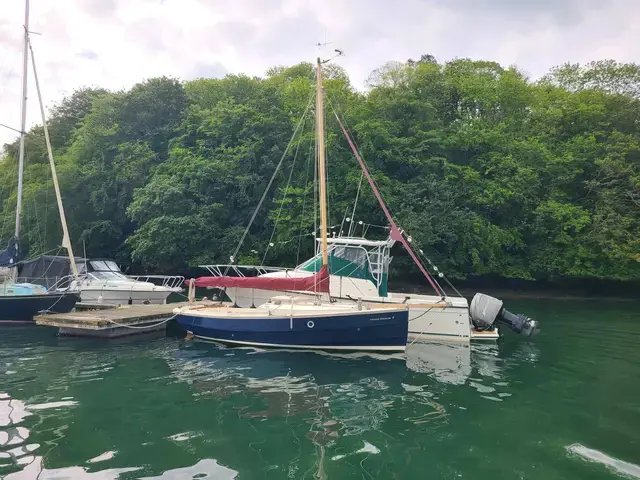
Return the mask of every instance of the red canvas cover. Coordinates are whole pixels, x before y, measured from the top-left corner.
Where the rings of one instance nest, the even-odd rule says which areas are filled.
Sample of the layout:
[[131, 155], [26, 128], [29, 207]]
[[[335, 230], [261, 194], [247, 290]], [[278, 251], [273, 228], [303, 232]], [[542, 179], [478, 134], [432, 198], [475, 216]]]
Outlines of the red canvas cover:
[[[268, 290], [281, 290], [310, 291], [324, 293], [329, 293], [329, 275], [327, 266], [323, 266], [320, 271], [311, 276], [301, 278], [257, 277], [206, 276], [195, 279], [195, 287], [216, 287], [220, 288], [229, 287], [252, 288]], [[188, 280], [187, 285], [192, 281]]]

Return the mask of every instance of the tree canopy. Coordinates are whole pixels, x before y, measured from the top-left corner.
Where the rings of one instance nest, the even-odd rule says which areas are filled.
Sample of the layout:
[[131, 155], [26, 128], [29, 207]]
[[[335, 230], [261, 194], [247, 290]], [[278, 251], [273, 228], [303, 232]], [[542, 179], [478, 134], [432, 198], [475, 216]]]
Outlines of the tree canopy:
[[[330, 218], [337, 234], [350, 216], [357, 233], [383, 237], [385, 220], [361, 173], [334, 119], [334, 111], [344, 120], [393, 212], [419, 248], [453, 278], [484, 275], [535, 280], [565, 277], [627, 280], [640, 278], [640, 66], [610, 61], [558, 66], [538, 81], [532, 81], [516, 68], [462, 58], [440, 64], [430, 54], [419, 59], [385, 64], [370, 75], [366, 93], [353, 88], [345, 71], [332, 64], [326, 73], [326, 117]], [[271, 68], [263, 78], [238, 75], [182, 82], [167, 77], [149, 79], [125, 91], [79, 89], [50, 111], [49, 125], [72, 239], [78, 251], [84, 245], [88, 256], [113, 258], [164, 272], [188, 269], [202, 263], [227, 262], [281, 158], [283, 165], [240, 251], [240, 260], [290, 266], [312, 255], [314, 247], [313, 122], [314, 65], [303, 63], [294, 66]], [[32, 255], [57, 249], [61, 237], [41, 127], [33, 127], [26, 137], [23, 249]], [[17, 142], [6, 146], [0, 168], [3, 242], [11, 235], [16, 196]], [[394, 263], [397, 269], [412, 268], [405, 257]], [[292, 135], [305, 111], [307, 115], [287, 151]]]

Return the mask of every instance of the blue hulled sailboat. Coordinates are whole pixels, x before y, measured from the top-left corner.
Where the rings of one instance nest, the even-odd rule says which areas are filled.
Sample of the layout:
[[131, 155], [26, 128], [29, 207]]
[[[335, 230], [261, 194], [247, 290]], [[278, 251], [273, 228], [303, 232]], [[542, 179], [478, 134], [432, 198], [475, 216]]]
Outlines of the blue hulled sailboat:
[[[30, 45], [29, 38], [29, 0], [25, 1], [25, 11], [23, 62], [22, 82], [21, 123], [19, 145], [18, 172], [18, 185], [15, 230], [14, 236], [10, 238], [6, 249], [0, 251], [0, 268], [4, 278], [0, 280], [0, 322], [5, 323], [32, 321], [35, 315], [42, 312], [63, 313], [71, 311], [79, 299], [78, 294], [71, 292], [49, 292], [42, 286], [30, 283], [16, 283], [18, 264], [20, 257], [19, 239], [22, 204], [26, 119], [27, 75]], [[53, 160], [38, 81], [33, 62], [35, 80], [43, 118], [43, 127], [48, 150], [49, 158], [64, 236], [63, 243], [72, 258], [72, 253]]]
[[[321, 268], [314, 274], [304, 278], [240, 277], [217, 276], [200, 278], [189, 283], [191, 298], [195, 287], [251, 288], [293, 293], [275, 296], [255, 308], [235, 308], [222, 305], [190, 306], [178, 308], [174, 311], [177, 321], [183, 328], [197, 337], [235, 345], [332, 350], [404, 351], [407, 343], [409, 309], [404, 304], [366, 304], [362, 302], [340, 303], [331, 302], [329, 295], [328, 226], [327, 217], [322, 70], [323, 61], [317, 60], [316, 121], [316, 140], [318, 169], [321, 240]], [[297, 295], [292, 292], [309, 292], [312, 295]]]

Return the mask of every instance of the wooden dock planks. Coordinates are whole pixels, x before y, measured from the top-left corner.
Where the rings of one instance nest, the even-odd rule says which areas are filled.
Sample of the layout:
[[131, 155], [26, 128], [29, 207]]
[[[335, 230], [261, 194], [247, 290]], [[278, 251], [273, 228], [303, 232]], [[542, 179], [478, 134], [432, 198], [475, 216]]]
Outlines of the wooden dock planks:
[[153, 331], [167, 328], [165, 323], [161, 322], [172, 317], [174, 309], [188, 304], [188, 302], [159, 305], [133, 305], [101, 310], [84, 311], [59, 314], [46, 314], [37, 316], [35, 320], [37, 325], [55, 327], [59, 328], [59, 333], [64, 335], [100, 337], [112, 338]]

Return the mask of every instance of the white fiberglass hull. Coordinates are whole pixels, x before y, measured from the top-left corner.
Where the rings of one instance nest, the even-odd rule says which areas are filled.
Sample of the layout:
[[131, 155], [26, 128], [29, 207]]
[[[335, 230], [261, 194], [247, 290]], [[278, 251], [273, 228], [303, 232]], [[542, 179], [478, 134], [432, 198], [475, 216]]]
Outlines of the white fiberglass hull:
[[99, 303], [119, 305], [124, 305], [129, 304], [130, 299], [132, 304], [165, 304], [168, 297], [172, 292], [171, 290], [125, 290], [102, 288], [96, 288], [94, 289], [90, 288], [83, 288], [80, 292], [81, 298], [81, 302], [90, 303]]

